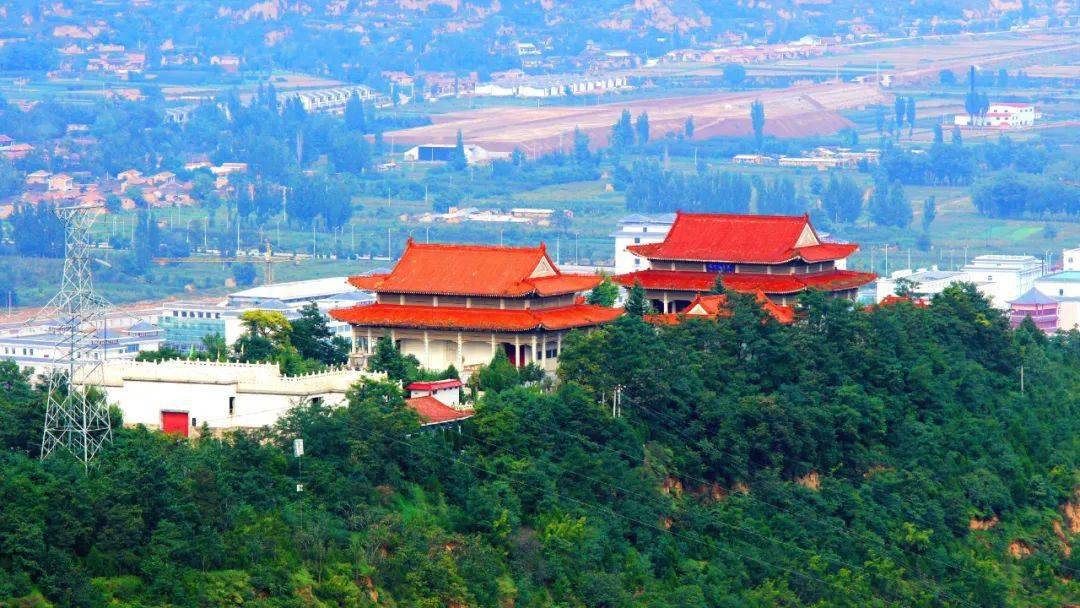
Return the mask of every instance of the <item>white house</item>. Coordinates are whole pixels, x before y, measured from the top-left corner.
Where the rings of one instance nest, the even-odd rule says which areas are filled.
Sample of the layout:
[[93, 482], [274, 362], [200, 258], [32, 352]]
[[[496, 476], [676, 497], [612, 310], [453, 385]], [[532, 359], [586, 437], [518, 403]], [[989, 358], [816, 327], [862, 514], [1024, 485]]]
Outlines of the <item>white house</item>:
[[1062, 262], [1063, 266], [1062, 269], [1066, 271], [1075, 270], [1080, 270], [1080, 248], [1075, 248], [1071, 249], [1064, 249], [1062, 252]]
[[285, 411], [304, 402], [321, 402], [330, 406], [344, 403], [349, 388], [365, 376], [383, 377], [355, 370], [341, 369], [293, 377], [283, 376], [275, 363], [244, 363], [174, 360], [159, 362], [113, 361], [106, 363], [92, 381], [105, 391], [108, 402], [116, 404], [122, 410], [124, 423], [129, 425], [140, 424], [185, 436], [205, 423], [211, 429], [251, 428], [273, 424]]
[[936, 266], [929, 269], [921, 268], [916, 270], [904, 269], [893, 272], [887, 277], [880, 277], [876, 283], [876, 301], [880, 302], [886, 297], [896, 295], [901, 281], [909, 282], [915, 296], [922, 298], [929, 298], [940, 293], [947, 287], [955, 283], [969, 281], [967, 273], [960, 271], [939, 270]]
[[967, 274], [967, 280], [979, 285], [980, 291], [989, 297], [994, 306], [1001, 309], [1007, 309], [1010, 302], [1034, 287], [1035, 280], [1044, 274], [1044, 266], [1041, 260], [1033, 256], [1025, 255], [982, 255], [974, 258], [960, 269]]
[[432, 397], [449, 406], [456, 407], [460, 405], [460, 393], [463, 383], [457, 379], [443, 379], [445, 380], [427, 381], [419, 381], [413, 382], [405, 387], [409, 398], [428, 397]]
[[615, 238], [615, 274], [621, 274], [646, 269], [649, 265], [648, 261], [627, 251], [626, 247], [630, 245], [658, 243], [663, 241], [675, 220], [675, 214], [634, 214], [625, 217], [620, 221], [616, 230], [608, 236]]

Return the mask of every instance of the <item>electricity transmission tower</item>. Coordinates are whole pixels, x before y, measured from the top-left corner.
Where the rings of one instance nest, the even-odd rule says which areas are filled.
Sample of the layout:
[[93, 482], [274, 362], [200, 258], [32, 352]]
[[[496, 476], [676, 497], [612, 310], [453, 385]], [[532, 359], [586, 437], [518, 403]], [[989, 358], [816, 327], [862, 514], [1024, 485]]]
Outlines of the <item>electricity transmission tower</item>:
[[95, 395], [91, 387], [103, 382], [104, 349], [97, 353], [96, 334], [99, 324], [102, 320], [108, 303], [94, 292], [91, 265], [94, 260], [91, 253], [90, 230], [100, 210], [98, 206], [57, 207], [56, 212], [65, 225], [65, 258], [61, 288], [44, 310], [55, 310], [58, 340], [56, 346], [56, 359], [66, 365], [66, 375], [55, 372], [49, 375], [46, 411], [40, 457], [45, 458], [59, 448], [66, 449], [75, 455], [86, 467], [103, 445], [111, 441], [110, 412], [100, 395]]

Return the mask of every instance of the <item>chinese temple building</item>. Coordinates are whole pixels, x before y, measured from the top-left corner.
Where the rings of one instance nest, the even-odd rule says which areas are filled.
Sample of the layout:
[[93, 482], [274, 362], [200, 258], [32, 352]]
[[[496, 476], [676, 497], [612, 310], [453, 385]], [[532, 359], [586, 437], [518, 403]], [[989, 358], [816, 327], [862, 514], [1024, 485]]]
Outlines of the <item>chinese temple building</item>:
[[331, 311], [332, 317], [353, 325], [354, 363], [361, 365], [372, 352], [379, 337], [388, 336], [403, 354], [416, 356], [424, 368], [441, 369], [452, 364], [462, 371], [487, 363], [501, 349], [516, 366], [536, 363], [546, 370], [554, 371], [565, 335], [572, 330], [591, 328], [618, 318], [623, 310], [585, 304], [580, 295], [602, 281], [597, 275], [562, 274], [542, 245], [533, 248], [415, 243], [410, 239], [403, 255], [389, 274], [350, 277], [352, 286], [376, 293], [376, 303]]
[[1009, 302], [1010, 306], [1009, 317], [1011, 327], [1015, 328], [1019, 326], [1025, 318], [1030, 318], [1038, 328], [1047, 333], [1052, 333], [1058, 330], [1059, 306], [1058, 300], [1046, 295], [1037, 289], [1032, 288], [1018, 298]]
[[810, 289], [822, 290], [839, 297], [854, 298], [859, 287], [875, 280], [875, 274], [845, 270], [846, 259], [858, 249], [857, 244], [825, 242], [818, 236], [807, 215], [797, 216], [710, 214], [693, 214], [680, 212], [663, 242], [628, 246], [630, 252], [648, 261], [648, 268], [615, 276], [614, 281], [628, 287], [640, 282], [658, 313], [674, 313], [686, 310], [699, 294], [707, 293], [720, 275], [726, 290], [748, 293], [763, 293], [772, 303], [784, 306], [794, 304], [799, 294]]
[[[674, 325], [688, 319], [713, 319], [730, 317], [732, 313], [728, 303], [728, 297], [724, 294], [712, 294], [708, 295], [697, 295], [693, 301], [682, 311], [678, 313], [661, 313], [646, 315], [645, 320], [650, 323], [657, 325]], [[763, 310], [779, 323], [786, 324], [793, 323], [795, 316], [795, 311], [791, 307], [775, 304], [762, 293], [758, 292], [757, 301]]]

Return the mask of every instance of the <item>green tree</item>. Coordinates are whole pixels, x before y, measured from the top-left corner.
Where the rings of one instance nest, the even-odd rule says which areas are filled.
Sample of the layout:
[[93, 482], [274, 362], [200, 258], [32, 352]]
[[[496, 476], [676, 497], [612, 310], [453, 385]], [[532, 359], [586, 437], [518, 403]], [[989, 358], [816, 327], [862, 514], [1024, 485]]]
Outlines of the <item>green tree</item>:
[[617, 123], [613, 125], [609, 141], [611, 149], [618, 153], [634, 145], [635, 137], [634, 127], [631, 114], [629, 110], [624, 109], [621, 114]]
[[763, 146], [764, 136], [765, 115], [764, 104], [759, 100], [755, 100], [751, 103], [750, 110], [750, 116], [753, 133], [757, 148], [759, 149]]
[[311, 302], [300, 309], [300, 317], [291, 322], [290, 341], [301, 357], [317, 361], [326, 365], [342, 365], [347, 362], [350, 348], [348, 342], [339, 336], [335, 336], [329, 328], [326, 318], [320, 311], [315, 303]]
[[923, 232], [929, 232], [930, 226], [936, 217], [936, 197], [932, 195], [924, 200], [921, 220]]
[[234, 280], [237, 286], [246, 287], [254, 284], [257, 274], [254, 264], [250, 262], [242, 262], [231, 265], [231, 271]]
[[909, 138], [912, 134], [916, 118], [916, 104], [913, 97], [908, 97], [907, 99], [905, 111], [905, 118], [908, 124], [908, 132]]
[[450, 154], [449, 166], [455, 170], [462, 171], [467, 168], [468, 163], [461, 129], [457, 130], [455, 146]]
[[592, 159], [589, 147], [590, 143], [588, 135], [575, 126], [573, 141], [573, 157], [576, 164], [582, 166], [589, 165]]
[[619, 294], [618, 286], [616, 286], [609, 276], [604, 276], [603, 280], [595, 287], [590, 291], [586, 299], [587, 303], [594, 305], [609, 307], [613, 306], [617, 299]]
[[734, 88], [741, 87], [746, 78], [746, 69], [740, 64], [726, 64], [722, 71], [722, 77], [724, 81], [729, 87]]
[[649, 118], [646, 112], [642, 112], [638, 116], [634, 125], [634, 130], [636, 143], [640, 146], [648, 143], [650, 136]]
[[822, 194], [822, 207], [828, 218], [835, 223], [855, 223], [862, 213], [863, 197], [863, 191], [851, 177], [832, 174]]
[[349, 99], [346, 104], [344, 112], [344, 120], [346, 129], [363, 134], [366, 128], [366, 119], [363, 104], [358, 95], [355, 92]]
[[504, 351], [500, 349], [496, 353], [491, 362], [487, 365], [482, 367], [477, 373], [477, 384], [480, 389], [486, 392], [500, 392], [519, 385], [521, 381], [519, 370], [512, 364]]
[[692, 115], [687, 117], [684, 123], [684, 134], [687, 139], [692, 139], [694, 135], [695, 127], [693, 117]]
[[382, 336], [377, 340], [373, 355], [369, 357], [367, 362], [369, 371], [386, 373], [389, 379], [404, 382], [409, 382], [419, 378], [419, 361], [413, 355], [403, 355], [393, 342], [388, 336]]
[[646, 294], [645, 290], [639, 282], [635, 282], [629, 291], [624, 308], [627, 315], [634, 317], [640, 318], [652, 312], [652, 306]]
[[718, 274], [715, 279], [711, 288], [708, 293], [712, 295], [721, 295], [726, 293], [726, 290], [723, 284], [723, 274]]

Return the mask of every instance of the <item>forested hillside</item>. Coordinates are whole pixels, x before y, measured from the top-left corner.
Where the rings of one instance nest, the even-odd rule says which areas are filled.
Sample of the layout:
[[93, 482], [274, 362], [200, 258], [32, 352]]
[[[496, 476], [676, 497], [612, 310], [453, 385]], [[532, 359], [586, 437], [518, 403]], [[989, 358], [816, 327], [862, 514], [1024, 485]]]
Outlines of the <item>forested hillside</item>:
[[[803, 318], [792, 326], [779, 326], [752, 304], [733, 294], [734, 315], [716, 322], [694, 321], [658, 330], [629, 315], [601, 331], [575, 338], [563, 358], [558, 387], [514, 386], [514, 374], [483, 374], [488, 390], [461, 433], [422, 433], [397, 388], [383, 383], [358, 387], [343, 409], [299, 408], [273, 429], [189, 441], [138, 429], [122, 430], [87, 475], [74, 461], [36, 459], [42, 398], [11, 365], [0, 366], [0, 593], [10, 606], [141, 606], [696, 607], [851, 606], [1062, 607], [1078, 601], [1080, 566], [1080, 334], [1048, 338], [1027, 325], [1015, 331], [970, 288], [951, 288], [926, 309], [904, 303], [868, 311], [812, 294], [801, 303]], [[307, 443], [301, 472], [290, 448], [295, 436]], [[621, 415], [613, 417], [612, 396], [621, 394]]]

